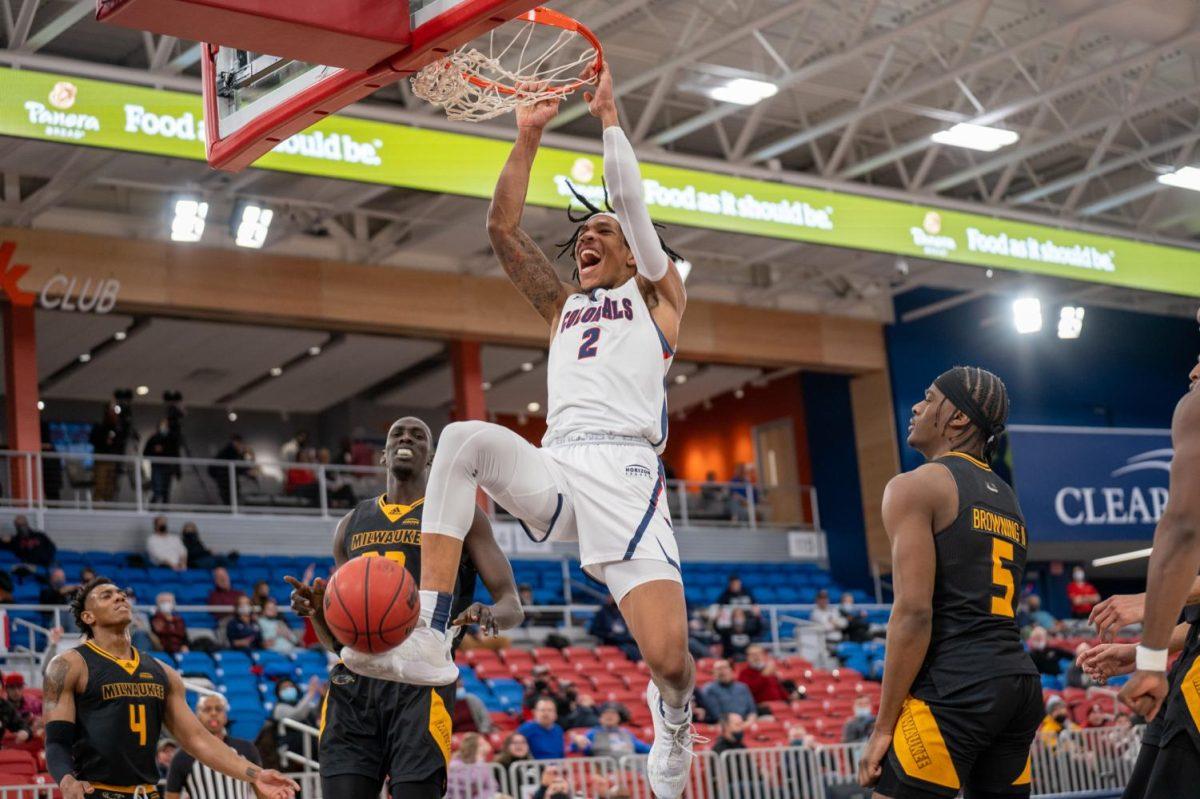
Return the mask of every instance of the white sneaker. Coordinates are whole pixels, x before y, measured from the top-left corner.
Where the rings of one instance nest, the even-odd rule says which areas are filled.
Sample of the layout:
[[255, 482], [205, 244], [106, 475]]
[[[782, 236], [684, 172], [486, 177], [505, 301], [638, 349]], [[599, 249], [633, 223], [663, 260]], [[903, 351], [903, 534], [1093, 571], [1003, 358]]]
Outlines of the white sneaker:
[[448, 634], [435, 632], [431, 627], [424, 626], [416, 628], [405, 641], [393, 649], [374, 655], [361, 653], [346, 647], [342, 648], [340, 655], [345, 665], [352, 671], [363, 676], [414, 685], [443, 686], [455, 683], [459, 675], [459, 668], [454, 664], [451, 649], [451, 639]]
[[686, 721], [677, 725], [669, 723], [664, 717], [660, 692], [652, 680], [647, 687], [647, 703], [652, 714], [655, 735], [647, 761], [647, 774], [652, 792], [657, 799], [677, 799], [682, 795], [690, 777], [691, 767], [694, 755], [692, 748], [695, 741], [690, 715]]

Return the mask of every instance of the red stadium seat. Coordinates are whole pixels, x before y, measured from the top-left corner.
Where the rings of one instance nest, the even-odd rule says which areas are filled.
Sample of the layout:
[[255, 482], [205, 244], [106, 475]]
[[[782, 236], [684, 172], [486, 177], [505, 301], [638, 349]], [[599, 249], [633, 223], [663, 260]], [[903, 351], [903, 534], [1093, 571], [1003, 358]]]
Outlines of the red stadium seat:
[[[27, 751], [16, 749], [5, 749], [0, 751], [0, 772], [8, 774], [19, 774], [31, 778], [39, 771], [35, 756]], [[13, 785], [22, 783], [9, 783]]]
[[561, 666], [565, 663], [565, 658], [561, 650], [553, 647], [539, 647], [532, 650], [533, 657], [536, 662], [540, 664], [545, 664], [553, 668]]
[[615, 646], [602, 645], [595, 647], [595, 653], [597, 658], [603, 660], [611, 660], [628, 659], [623, 650]]
[[495, 662], [482, 662], [475, 666], [476, 675], [481, 680], [501, 678], [511, 678], [511, 672], [509, 668], [500, 662]]
[[511, 665], [521, 663], [533, 664], [533, 655], [527, 650], [512, 648], [508, 648], [502, 652], [502, 658], [505, 663]]
[[464, 658], [467, 664], [474, 666], [480, 663], [498, 663], [500, 658], [496, 651], [488, 649], [470, 649], [460, 653], [460, 657]]
[[596, 660], [596, 653], [591, 647], [572, 646], [564, 648], [563, 653], [566, 658], [573, 662], [584, 662]]

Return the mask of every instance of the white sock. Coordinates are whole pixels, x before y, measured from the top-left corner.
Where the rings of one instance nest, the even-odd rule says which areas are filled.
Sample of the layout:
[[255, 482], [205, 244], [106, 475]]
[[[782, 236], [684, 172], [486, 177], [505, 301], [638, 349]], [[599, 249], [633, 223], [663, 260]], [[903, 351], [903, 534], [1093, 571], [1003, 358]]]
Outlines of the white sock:
[[667, 722], [673, 725], [678, 725], [690, 721], [691, 715], [690, 706], [690, 702], [686, 703], [683, 707], [674, 707], [660, 700], [664, 717]]
[[423, 624], [441, 633], [446, 633], [449, 620], [449, 614], [452, 598], [450, 593], [427, 590], [420, 590], [420, 619]]

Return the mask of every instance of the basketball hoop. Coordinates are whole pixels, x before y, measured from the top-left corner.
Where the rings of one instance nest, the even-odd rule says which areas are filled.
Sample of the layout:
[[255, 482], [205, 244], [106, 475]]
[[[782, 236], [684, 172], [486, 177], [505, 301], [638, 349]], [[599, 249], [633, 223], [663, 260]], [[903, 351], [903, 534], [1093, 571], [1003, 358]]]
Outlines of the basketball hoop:
[[585, 83], [579, 76], [586, 65], [593, 64], [598, 73], [604, 55], [600, 42], [588, 28], [565, 14], [543, 7], [538, 7], [487, 33], [486, 54], [480, 47], [467, 45], [424, 67], [412, 77], [414, 95], [443, 108], [450, 119], [475, 122], [490, 119], [524, 105], [555, 97], [566, 97]]

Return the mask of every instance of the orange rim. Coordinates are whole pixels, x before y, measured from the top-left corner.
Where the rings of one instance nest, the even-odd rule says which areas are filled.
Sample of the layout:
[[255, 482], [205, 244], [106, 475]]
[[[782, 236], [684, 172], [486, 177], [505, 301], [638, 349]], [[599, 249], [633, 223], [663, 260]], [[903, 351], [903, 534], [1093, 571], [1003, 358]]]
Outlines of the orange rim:
[[[576, 34], [584, 38], [596, 50], [596, 58], [592, 64], [598, 72], [604, 62], [601, 43], [592, 31], [581, 23], [567, 15], [549, 8], [539, 6], [514, 18], [513, 22], [520, 20], [562, 29]], [[520, 93], [517, 88], [494, 82], [470, 73], [464, 73], [464, 77], [475, 86], [486, 89], [493, 88], [503, 94], [514, 95]], [[586, 83], [578, 79], [573, 82], [545, 90], [555, 94], [567, 94], [573, 92]]]

